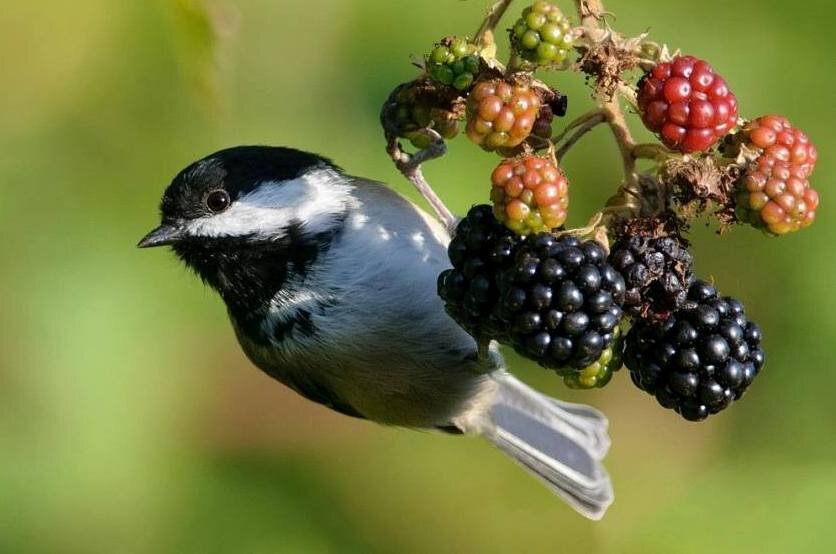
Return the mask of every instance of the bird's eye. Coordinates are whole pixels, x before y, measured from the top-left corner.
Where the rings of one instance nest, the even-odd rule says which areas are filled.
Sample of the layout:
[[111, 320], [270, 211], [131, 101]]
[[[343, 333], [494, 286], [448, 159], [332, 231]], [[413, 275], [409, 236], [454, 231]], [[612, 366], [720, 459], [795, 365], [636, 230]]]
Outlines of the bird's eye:
[[222, 212], [228, 208], [231, 202], [230, 198], [227, 192], [223, 190], [215, 190], [208, 195], [206, 199], [206, 205], [212, 212], [217, 213]]

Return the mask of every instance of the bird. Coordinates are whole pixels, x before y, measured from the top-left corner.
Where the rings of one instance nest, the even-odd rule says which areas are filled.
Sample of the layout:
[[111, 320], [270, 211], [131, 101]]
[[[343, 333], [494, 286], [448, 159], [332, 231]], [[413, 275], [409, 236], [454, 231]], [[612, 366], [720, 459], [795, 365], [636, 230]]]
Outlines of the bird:
[[451, 265], [446, 250], [451, 237], [446, 227], [414, 203], [383, 183], [350, 175], [326, 157], [288, 147], [256, 145], [226, 148], [196, 161], [177, 174], [165, 190], [160, 205], [161, 223], [138, 242], [141, 248], [167, 246], [224, 301], [234, 333], [246, 357], [262, 371], [304, 397], [345, 415], [386, 425], [485, 438], [535, 476], [582, 515], [594, 520], [601, 519], [614, 499], [611, 479], [602, 462], [610, 446], [607, 418], [594, 407], [562, 401], [540, 393], [511, 374], [496, 343], [485, 350], [448, 315], [436, 290], [437, 275]]

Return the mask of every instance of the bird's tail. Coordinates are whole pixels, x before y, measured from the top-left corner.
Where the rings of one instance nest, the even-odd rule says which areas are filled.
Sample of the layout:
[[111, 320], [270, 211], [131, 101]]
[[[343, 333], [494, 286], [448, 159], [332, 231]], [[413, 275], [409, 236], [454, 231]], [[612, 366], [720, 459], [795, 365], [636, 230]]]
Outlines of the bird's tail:
[[542, 481], [555, 493], [560, 496], [581, 514], [595, 520], [602, 518], [613, 499], [613, 491], [609, 475], [601, 463], [610, 445], [607, 429], [608, 423], [605, 416], [593, 408], [587, 406], [562, 402], [539, 393], [507, 373], [499, 373], [493, 375], [500, 388], [488, 413], [488, 420], [481, 430], [481, 434]]

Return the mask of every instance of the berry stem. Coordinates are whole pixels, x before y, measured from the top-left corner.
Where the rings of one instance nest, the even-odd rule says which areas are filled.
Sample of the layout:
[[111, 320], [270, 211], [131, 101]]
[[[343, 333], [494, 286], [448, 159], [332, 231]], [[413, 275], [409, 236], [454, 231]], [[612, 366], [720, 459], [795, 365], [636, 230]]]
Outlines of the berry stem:
[[[599, 124], [603, 123], [608, 120], [606, 113], [601, 110], [595, 110], [578, 119], [584, 119], [579, 125], [570, 124], [576, 129], [557, 150], [555, 154], [558, 163], [577, 141]], [[555, 140], [559, 140], [564, 137], [571, 127], [567, 127]]]
[[656, 160], [663, 159], [674, 156], [677, 156], [677, 153], [657, 143], [641, 143], [633, 146], [632, 151], [633, 157], [637, 159], [645, 159]]
[[477, 31], [474, 39], [477, 44], [482, 45], [485, 43], [493, 43], [493, 33], [496, 27], [513, 0], [500, 0], [492, 5], [482, 23]]
[[[638, 182], [638, 174], [636, 170], [636, 159], [633, 152], [636, 143], [627, 124], [617, 95], [601, 104], [601, 109], [605, 116], [621, 154], [625, 177], [625, 183], [622, 188], [632, 196], [641, 196], [641, 191]], [[574, 0], [583, 28], [591, 32], [600, 29], [602, 20], [607, 13], [601, 0]]]
[[387, 151], [398, 169], [416, 188], [423, 198], [428, 202], [448, 231], [454, 230], [457, 222], [455, 215], [450, 211], [425, 178], [421, 168], [422, 163], [445, 156], [448, 148], [442, 137], [435, 131], [430, 128], [423, 131], [433, 140], [429, 147], [414, 154], [410, 154], [402, 150], [397, 137], [390, 137], [387, 147]]

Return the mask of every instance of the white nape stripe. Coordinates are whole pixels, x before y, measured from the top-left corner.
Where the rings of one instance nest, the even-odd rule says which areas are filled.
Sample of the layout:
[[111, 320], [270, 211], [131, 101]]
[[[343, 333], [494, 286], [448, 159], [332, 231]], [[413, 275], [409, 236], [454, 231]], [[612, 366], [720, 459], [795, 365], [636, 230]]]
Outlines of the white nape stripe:
[[290, 181], [269, 181], [261, 183], [250, 193], [236, 200], [226, 211], [194, 220], [188, 226], [191, 236], [219, 237], [253, 236], [275, 238], [283, 237], [290, 223], [296, 221], [304, 223], [307, 230], [314, 233], [326, 230], [333, 223], [334, 216], [343, 212], [350, 201], [350, 187], [339, 173], [331, 169], [316, 169]]

